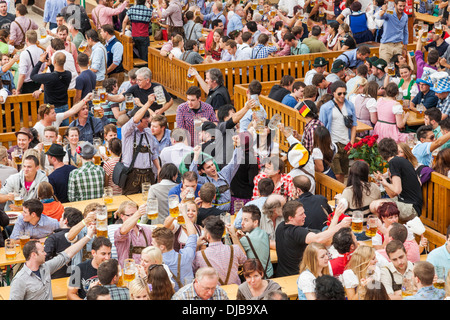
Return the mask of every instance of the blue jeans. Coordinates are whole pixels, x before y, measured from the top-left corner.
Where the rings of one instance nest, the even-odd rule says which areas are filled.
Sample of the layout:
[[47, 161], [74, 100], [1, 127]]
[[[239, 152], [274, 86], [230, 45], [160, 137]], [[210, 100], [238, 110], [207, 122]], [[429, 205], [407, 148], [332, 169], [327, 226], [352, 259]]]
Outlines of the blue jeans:
[[[58, 113], [65, 113], [63, 112], [68, 111], [68, 104], [61, 106], [56, 108], [55, 106], [55, 112]], [[68, 126], [69, 124], [69, 120], [67, 117], [66, 120], [65, 118], [61, 124], [61, 126]]]

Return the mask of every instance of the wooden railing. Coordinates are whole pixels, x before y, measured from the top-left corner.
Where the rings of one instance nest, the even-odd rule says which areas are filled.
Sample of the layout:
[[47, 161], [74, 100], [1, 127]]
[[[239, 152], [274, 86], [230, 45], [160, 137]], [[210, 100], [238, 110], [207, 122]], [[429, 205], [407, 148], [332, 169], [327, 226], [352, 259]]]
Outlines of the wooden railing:
[[[428, 240], [430, 250], [440, 246], [444, 245], [446, 241], [445, 237], [450, 218], [450, 209], [449, 205], [450, 197], [450, 179], [436, 172], [432, 172], [430, 181], [426, 183], [423, 187], [424, 203], [423, 203], [421, 219], [426, 228], [424, 235]], [[315, 174], [316, 188], [315, 193], [325, 196], [329, 200], [333, 200], [335, 195], [343, 192], [345, 185], [334, 179], [322, 173], [316, 172]]]
[[[22, 127], [32, 127], [38, 120], [38, 116], [37, 112], [40, 105], [44, 103], [44, 96], [42, 93], [37, 100], [30, 94], [22, 94], [18, 95], [12, 95], [8, 96], [4, 104], [2, 104], [2, 109], [6, 112], [0, 119], [0, 142], [8, 141], [8, 136], [12, 134], [15, 140], [14, 132], [19, 130]], [[75, 88], [68, 91], [69, 100], [68, 103], [70, 108], [73, 104], [73, 99], [75, 95]]]
[[425, 225], [441, 233], [446, 234], [447, 228], [450, 224], [450, 178], [435, 172], [432, 172], [430, 180], [422, 187], [423, 197], [423, 203], [421, 219]]
[[[257, 59], [227, 62], [218, 62], [203, 64], [192, 65], [175, 58], [171, 59], [161, 56], [159, 49], [149, 48], [149, 54], [148, 65], [152, 73], [152, 77], [153, 81], [160, 83], [171, 93], [182, 99], [186, 99], [186, 91], [188, 87], [192, 85], [186, 81], [187, 74], [189, 67], [195, 67], [201, 77], [205, 78], [205, 72], [212, 68], [220, 69], [224, 77], [224, 84], [229, 90], [230, 97], [234, 97], [234, 89], [236, 85], [249, 83], [255, 79], [261, 82], [274, 81], [279, 81], [283, 76], [288, 74], [296, 78], [304, 78], [304, 74], [312, 68], [312, 63], [316, 57], [324, 57], [328, 62], [328, 72], [333, 62], [343, 51], [339, 51], [278, 57], [271, 57], [263, 59]], [[378, 55], [379, 51], [379, 47], [371, 47], [371, 55]], [[414, 50], [415, 44], [409, 44], [407, 50]], [[198, 85], [195, 80], [194, 85]]]

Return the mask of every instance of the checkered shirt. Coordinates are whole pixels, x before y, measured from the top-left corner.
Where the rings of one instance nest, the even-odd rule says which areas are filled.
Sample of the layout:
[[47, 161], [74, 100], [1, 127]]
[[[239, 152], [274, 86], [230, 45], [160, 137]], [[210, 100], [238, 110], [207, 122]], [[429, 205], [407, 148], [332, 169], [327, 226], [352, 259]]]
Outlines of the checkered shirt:
[[257, 44], [253, 49], [252, 54], [252, 59], [259, 59], [266, 58], [268, 57], [270, 53], [274, 53], [277, 52], [277, 47], [275, 46], [265, 46], [261, 44]]
[[81, 167], [70, 172], [68, 184], [68, 198], [70, 202], [101, 198], [103, 196], [104, 184], [104, 180], [105, 174], [104, 169], [100, 166], [96, 166], [92, 161], [88, 161]]
[[[195, 291], [194, 287], [194, 283], [189, 283], [191, 284], [186, 285], [180, 289], [172, 296], [172, 300], [202, 300], [197, 294]], [[216, 290], [212, 296], [209, 300], [229, 300], [229, 299], [224, 289], [223, 290], [220, 286], [216, 286]]]
[[108, 289], [111, 297], [111, 300], [130, 300], [129, 288], [128, 290], [128, 288], [121, 287], [117, 287], [116, 285], [104, 285], [104, 287]]
[[152, 8], [148, 8], [144, 5], [135, 5], [133, 6], [132, 6], [128, 9], [127, 14], [131, 22], [136, 23], [148, 23], [151, 21], [152, 13], [153, 12]]

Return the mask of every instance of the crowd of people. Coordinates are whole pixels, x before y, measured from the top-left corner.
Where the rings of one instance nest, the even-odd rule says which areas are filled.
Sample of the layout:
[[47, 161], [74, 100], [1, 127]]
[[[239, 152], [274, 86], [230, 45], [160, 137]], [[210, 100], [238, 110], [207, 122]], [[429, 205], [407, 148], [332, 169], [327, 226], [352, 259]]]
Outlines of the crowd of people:
[[[447, 6], [432, 7], [441, 16], [440, 25], [432, 26], [423, 45], [423, 24], [417, 23], [415, 52], [407, 52], [409, 34], [406, 1], [306, 1], [301, 3], [281, 0], [277, 5], [265, 1], [193, 2], [136, 0], [135, 6], [126, 1], [98, 0], [92, 14], [93, 29], [84, 8], [72, 1], [53, 0], [45, 3], [43, 28], [27, 17], [27, 4], [0, 1], [0, 44], [3, 88], [0, 92], [3, 103], [9, 95], [32, 94], [35, 99], [44, 94], [44, 103], [38, 108], [39, 119], [32, 128], [23, 127], [15, 132], [17, 142], [9, 149], [0, 146], [1, 246], [10, 238], [18, 244], [25, 233], [31, 240], [22, 247], [26, 262], [11, 280], [11, 300], [52, 300], [51, 279], [69, 277], [67, 300], [228, 300], [224, 285], [238, 284], [237, 300], [285, 300], [289, 298], [275, 278], [297, 275], [298, 300], [351, 300], [450, 299], [450, 229], [444, 245], [428, 252], [422, 221], [422, 186], [434, 171], [450, 178], [450, 141], [448, 51]], [[210, 68], [202, 79], [194, 64], [218, 61], [233, 61], [344, 50], [331, 65], [322, 56], [315, 59], [301, 81], [285, 74], [267, 96], [298, 111], [307, 123], [302, 134], [269, 117], [259, 101], [263, 85], [256, 79], [249, 83], [244, 107], [236, 111], [220, 69]], [[152, 78], [152, 72], [147, 66], [126, 71], [123, 66], [123, 46], [115, 36], [115, 30], [133, 37], [135, 55], [147, 61], [150, 34], [167, 41], [159, 52], [170, 59], [181, 59], [194, 65], [188, 72], [199, 83], [186, 89], [186, 101], [174, 106], [176, 98]], [[388, 164], [388, 172], [371, 172], [367, 162], [350, 160], [348, 150], [367, 134], [374, 135], [380, 157]], [[146, 200], [141, 206], [131, 200], [122, 202], [102, 235], [98, 216], [104, 214], [103, 197], [144, 193]], [[324, 196], [315, 194], [315, 174], [319, 172], [346, 185], [334, 208]], [[352, 231], [351, 224], [354, 213], [362, 212], [364, 231], [369, 229], [369, 219], [375, 217], [378, 231], [374, 237]], [[424, 126], [407, 126], [408, 118], [415, 114], [424, 118]], [[92, 200], [83, 212], [70, 206], [70, 202]], [[379, 42], [379, 57], [371, 56], [369, 42]], [[171, 130], [166, 115], [176, 107], [176, 121]], [[280, 149], [280, 132], [291, 147], [285, 154]], [[374, 127], [370, 132], [357, 132], [358, 121]], [[22, 212], [12, 226], [5, 212]], [[73, 104], [69, 109], [69, 89], [76, 89]], [[135, 280], [126, 279], [131, 264]], [[277, 263], [271, 263], [271, 250], [277, 253]], [[156, 201], [158, 215], [149, 219]], [[421, 3], [419, 13], [432, 10]], [[410, 281], [413, 289], [407, 291], [404, 278]], [[69, 126], [62, 136], [59, 128]]]

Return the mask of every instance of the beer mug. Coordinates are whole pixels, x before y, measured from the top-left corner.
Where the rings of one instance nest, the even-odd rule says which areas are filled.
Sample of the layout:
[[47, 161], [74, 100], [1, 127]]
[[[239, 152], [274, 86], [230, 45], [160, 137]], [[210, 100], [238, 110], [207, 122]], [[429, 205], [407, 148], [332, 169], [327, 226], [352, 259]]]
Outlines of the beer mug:
[[143, 182], [141, 186], [142, 190], [142, 197], [143, 201], [147, 201], [148, 195], [149, 190], [151, 186], [151, 183], [149, 182]]
[[43, 139], [44, 153], [47, 153], [52, 144], [52, 140], [48, 138], [45, 138]]
[[23, 251], [24, 244], [25, 245], [28, 241], [29, 243], [30, 237], [30, 232], [26, 230], [19, 232], [19, 236], [20, 246]]
[[292, 135], [294, 130], [293, 131], [293, 127], [289, 126], [285, 126], [287, 127], [284, 127], [284, 131], [286, 132], [286, 137], [288, 137]]
[[97, 237], [108, 237], [107, 227], [108, 223], [107, 218], [108, 220], [108, 216], [107, 207], [105, 206], [99, 206], [96, 211], [96, 233]]
[[180, 212], [178, 216], [177, 217], [177, 221], [179, 225], [184, 225], [185, 223], [185, 218], [183, 214], [186, 214], [187, 212], [187, 204], [183, 203], [182, 203], [179, 208], [180, 208]]
[[39, 30], [40, 37], [41, 39], [45, 39], [47, 35], [47, 32], [45, 27], [40, 27]]
[[124, 274], [124, 281], [129, 282], [133, 281], [134, 280], [136, 275], [135, 275], [137, 270], [136, 265], [134, 259], [125, 259], [124, 262], [124, 270], [123, 268]]
[[260, 15], [263, 15], [264, 13], [264, 7], [260, 5], [258, 7], [258, 11]]
[[179, 203], [179, 199], [178, 195], [170, 195], [168, 200], [169, 206], [169, 213], [171, 217], [176, 218], [178, 217], [179, 213], [179, 206], [178, 208]]
[[376, 235], [378, 226], [377, 228], [378, 217], [375, 215], [369, 215], [367, 221], [367, 227], [366, 236], [369, 237], [373, 237]]
[[389, 14], [394, 14], [395, 5], [394, 1], [388, 1], [387, 6], [387, 11], [385, 11]]
[[435, 266], [435, 273], [437, 277], [437, 280], [433, 284], [436, 289], [445, 289], [445, 279], [446, 281], [445, 272], [445, 267], [441, 266]]
[[15, 192], [14, 195], [14, 205], [18, 207], [22, 207], [23, 203], [23, 197], [21, 193], [19, 192]]
[[442, 24], [439, 20], [438, 22], [435, 22], [434, 26], [435, 30], [435, 34], [438, 35], [442, 35], [443, 31]]
[[261, 110], [253, 114], [255, 118], [256, 123], [255, 126], [255, 130], [257, 134], [264, 134], [266, 126], [265, 125], [265, 120], [264, 115]]
[[257, 10], [258, 5], [258, 1], [252, 1], [251, 9], [254, 11]]
[[388, 75], [392, 77], [396, 76], [395, 75], [395, 64], [393, 62], [389, 62], [388, 65]]
[[98, 105], [100, 105], [100, 96], [98, 92], [99, 91], [95, 91], [93, 94], [93, 100], [92, 100], [94, 107]]
[[403, 276], [402, 283], [402, 297], [410, 296], [414, 295], [414, 281], [413, 277], [412, 272], [408, 272]]
[[186, 81], [189, 83], [193, 84], [195, 79], [195, 76], [189, 73], [189, 72], [188, 70]]
[[134, 107], [134, 103], [133, 96], [132, 94], [126, 94], [125, 96], [126, 110], [128, 111], [132, 111]]
[[[203, 56], [204, 55], [206, 54], [205, 47], [206, 46], [202, 43], [200, 43], [199, 46], [198, 53]], [[204, 38], [208, 38], [206, 37], [209, 35], [205, 34], [203, 36]]]
[[103, 198], [104, 202], [105, 205], [112, 204], [113, 202], [113, 191], [112, 187], [108, 186], [109, 187], [105, 187], [104, 190]]
[[100, 166], [102, 161], [101, 156], [99, 151], [97, 150], [95, 154], [94, 153], [93, 161], [94, 165]]
[[17, 148], [12, 152], [13, 159], [16, 165], [20, 165], [22, 164], [23, 150], [21, 148]]
[[260, 102], [259, 101], [259, 95], [257, 94], [252, 94], [250, 97], [250, 99], [254, 100], [256, 103], [253, 105], [252, 110], [254, 112], [256, 112], [260, 110], [261, 106]]
[[147, 216], [148, 220], [153, 220], [157, 219], [158, 215], [158, 200], [156, 199], [148, 199], [147, 202], [147, 206], [146, 208], [147, 212]]
[[423, 25], [422, 29], [423, 31], [421, 41], [422, 43], [426, 43], [428, 39], [427, 40], [428, 36], [429, 26], [427, 25]]
[[187, 192], [186, 194], [185, 201], [194, 201], [195, 199], [195, 192], [194, 188], [190, 187], [188, 189], [187, 187]]
[[98, 91], [100, 99], [100, 102], [101, 104], [106, 103], [106, 89], [104, 88], [99, 88]]
[[78, 51], [81, 53], [83, 53], [86, 49], [88, 45], [87, 41], [85, 40], [83, 40], [80, 44], [78, 48]]
[[278, 126], [278, 125], [281, 121], [281, 115], [277, 113], [275, 113], [272, 117], [270, 121], [269, 120], [268, 128], [271, 130], [276, 130]]
[[354, 211], [352, 215], [352, 222], [351, 226], [352, 232], [356, 233], [358, 234], [363, 232], [363, 216], [362, 212], [358, 211]]
[[5, 239], [5, 252], [6, 260], [14, 260], [16, 256], [16, 248], [15, 241], [12, 239]]
[[226, 226], [231, 224], [231, 218], [229, 213], [227, 212], [223, 212], [225, 213], [220, 214], [220, 219], [224, 222], [225, 226], [224, 231], [222, 237], [225, 237], [227, 232], [227, 230]]
[[417, 118], [420, 119], [424, 118], [424, 114], [425, 108], [423, 104], [417, 104], [416, 107], [417, 112], [416, 113]]
[[164, 91], [162, 86], [155, 86], [154, 89], [153, 88], [156, 98], [156, 103], [160, 105], [164, 105], [166, 103], [166, 99]]

